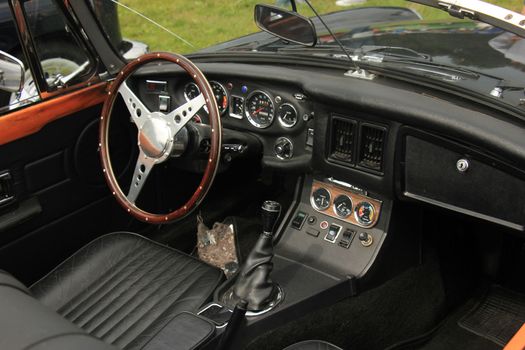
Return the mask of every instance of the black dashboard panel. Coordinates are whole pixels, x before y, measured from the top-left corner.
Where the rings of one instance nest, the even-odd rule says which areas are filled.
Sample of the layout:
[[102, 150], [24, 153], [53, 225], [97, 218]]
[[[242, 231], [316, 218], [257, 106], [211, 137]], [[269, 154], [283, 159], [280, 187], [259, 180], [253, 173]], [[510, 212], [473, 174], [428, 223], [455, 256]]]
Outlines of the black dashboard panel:
[[[482, 214], [477, 216], [518, 229], [523, 229], [523, 212], [521, 207], [511, 214], [500, 214], [502, 204], [476, 207], [470, 202], [462, 201], [467, 194], [456, 195], [469, 184], [469, 197], [477, 185], [486, 187], [485, 197], [497, 194], [493, 184], [462, 182], [460, 178], [449, 183], [440, 178], [442, 186], [453, 186], [449, 192], [419, 193], [428, 190], [416, 181], [422, 174], [417, 171], [422, 166], [418, 152], [405, 155], [399, 131], [407, 125], [436, 136], [445, 135], [448, 140], [460, 140], [465, 149], [497, 159], [498, 163], [512, 166], [500, 168], [497, 173], [492, 162], [481, 162], [479, 167], [486, 166], [485, 173], [498, 174], [498, 183], [512, 184], [523, 191], [523, 183], [518, 180], [525, 174], [525, 130], [518, 120], [495, 109], [490, 109], [455, 96], [433, 91], [428, 88], [405, 83], [381, 76], [372, 81], [346, 77], [343, 70], [294, 66], [281, 66], [268, 63], [255, 64], [226, 62], [220, 63], [196, 63], [210, 80], [216, 81], [228, 88], [229, 108], [221, 119], [225, 128], [256, 135], [263, 146], [262, 165], [285, 171], [296, 171], [334, 178], [362, 188], [382, 198], [390, 199], [411, 197], [451, 209]], [[275, 109], [288, 102], [298, 111], [298, 123], [289, 129], [275, 120], [266, 128], [257, 128], [241, 113], [232, 113], [232, 96], [245, 100], [256, 90], [264, 91], [275, 104]], [[167, 79], [173, 101], [184, 103], [183, 88], [191, 79], [179, 68], [167, 64], [142, 68], [137, 74], [138, 79]], [[335, 119], [354, 122], [358, 132], [353, 150], [355, 159], [348, 160], [334, 155], [334, 134], [333, 125]], [[362, 130], [363, 126], [370, 126], [381, 134], [379, 142], [365, 144], [376, 150], [363, 163]], [[293, 143], [293, 157], [281, 160], [275, 153], [277, 140], [284, 136]], [[448, 149], [455, 156], [466, 153], [453, 145]], [[407, 166], [407, 173], [395, 172], [399, 162]], [[446, 162], [448, 157], [446, 152], [439, 150], [441, 162]], [[519, 175], [508, 175], [507, 168], [515, 170]], [[406, 188], [400, 189], [399, 183], [407, 179]], [[503, 186], [503, 192], [511, 190]]]
[[444, 140], [430, 137], [423, 139], [425, 135], [413, 136], [409, 134], [404, 137], [405, 152], [404, 167], [404, 183], [403, 194], [408, 197], [497, 223], [515, 229], [523, 231], [525, 227], [525, 181], [495, 167], [472, 152], [468, 150], [461, 152], [461, 148]]

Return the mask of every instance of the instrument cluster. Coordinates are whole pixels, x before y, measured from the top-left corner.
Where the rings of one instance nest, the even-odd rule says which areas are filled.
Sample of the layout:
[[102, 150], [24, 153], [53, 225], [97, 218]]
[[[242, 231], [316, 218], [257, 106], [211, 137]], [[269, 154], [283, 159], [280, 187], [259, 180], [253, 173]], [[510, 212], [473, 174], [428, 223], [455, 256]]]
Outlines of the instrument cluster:
[[[281, 129], [285, 131], [296, 126], [301, 118], [298, 105], [303, 101], [304, 95], [297, 93], [294, 95], [290, 94], [286, 97], [279, 93], [271, 92], [258, 86], [250, 86], [247, 84], [229, 82], [224, 84], [215, 80], [210, 80], [210, 84], [214, 92], [217, 103], [221, 116], [241, 120], [245, 120], [252, 126], [258, 129], [266, 129], [272, 127]], [[182, 93], [187, 102], [201, 94], [198, 86], [193, 82], [188, 82], [183, 86]], [[204, 113], [199, 113], [195, 118], [195, 122], [201, 122], [206, 123], [207, 117]], [[206, 106], [203, 109], [207, 114]]]
[[325, 183], [314, 180], [310, 197], [310, 202], [313, 208], [317, 211], [327, 215], [361, 227], [373, 227], [377, 222], [381, 208], [381, 201], [369, 197], [365, 194], [343, 188], [330, 183]]

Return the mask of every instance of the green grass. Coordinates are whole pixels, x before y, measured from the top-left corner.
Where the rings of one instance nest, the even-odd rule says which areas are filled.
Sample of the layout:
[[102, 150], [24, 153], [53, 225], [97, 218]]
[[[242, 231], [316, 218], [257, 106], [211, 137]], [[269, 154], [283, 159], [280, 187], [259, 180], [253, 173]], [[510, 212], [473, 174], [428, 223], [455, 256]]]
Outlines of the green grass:
[[[253, 20], [253, 11], [254, 5], [262, 2], [254, 0], [156, 0], [120, 0], [121, 3], [132, 8], [153, 19], [173, 32], [190, 42], [194, 46], [189, 46], [179, 39], [163, 32], [143, 19], [123, 8], [119, 8], [119, 18], [123, 36], [147, 43], [152, 51], [168, 51], [182, 53], [188, 53], [221, 42], [255, 32], [257, 29]], [[450, 17], [445, 12], [419, 5], [403, 0], [368, 0], [365, 6], [403, 6], [415, 9], [426, 19], [437, 19]], [[335, 0], [311, 0], [318, 11], [324, 13], [344, 9], [335, 5]], [[521, 11], [523, 0], [493, 0], [487, 1], [517, 11]], [[311, 12], [305, 5], [301, 5], [299, 12], [305, 15], [312, 16]]]

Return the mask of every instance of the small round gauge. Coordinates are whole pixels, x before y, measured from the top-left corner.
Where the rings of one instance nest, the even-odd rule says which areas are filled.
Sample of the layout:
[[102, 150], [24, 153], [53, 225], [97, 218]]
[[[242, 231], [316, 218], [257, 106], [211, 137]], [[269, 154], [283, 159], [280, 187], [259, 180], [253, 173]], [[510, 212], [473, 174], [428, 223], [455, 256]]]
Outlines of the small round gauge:
[[357, 204], [355, 208], [355, 217], [358, 222], [362, 225], [365, 226], [369, 226], [374, 222], [375, 218], [375, 210], [373, 205], [368, 202], [364, 201]]
[[289, 128], [295, 126], [298, 120], [297, 112], [294, 106], [288, 103], [283, 103], [278, 109], [277, 115], [278, 115], [279, 122], [280, 122], [282, 126]]
[[221, 115], [224, 114], [228, 106], [228, 95], [226, 90], [223, 85], [215, 81], [210, 81], [210, 84], [214, 93], [216, 101], [217, 101], [218, 109]]
[[195, 83], [191, 82], [187, 84], [186, 84], [184, 88], [184, 96], [187, 101], [188, 101], [195, 98], [200, 94], [200, 90], [198, 86]]
[[339, 195], [339, 196], [335, 198], [333, 207], [336, 214], [338, 216], [342, 218], [346, 218], [352, 214], [352, 202], [351, 198], [346, 195]]
[[311, 198], [311, 203], [315, 209], [322, 211], [328, 209], [330, 205], [331, 199], [331, 194], [326, 188], [320, 187], [313, 192]]
[[264, 92], [260, 91], [255, 91], [250, 94], [246, 100], [245, 105], [245, 113], [247, 118], [251, 124], [258, 128], [265, 128], [269, 127], [272, 123], [274, 118], [274, 105], [269, 95]]

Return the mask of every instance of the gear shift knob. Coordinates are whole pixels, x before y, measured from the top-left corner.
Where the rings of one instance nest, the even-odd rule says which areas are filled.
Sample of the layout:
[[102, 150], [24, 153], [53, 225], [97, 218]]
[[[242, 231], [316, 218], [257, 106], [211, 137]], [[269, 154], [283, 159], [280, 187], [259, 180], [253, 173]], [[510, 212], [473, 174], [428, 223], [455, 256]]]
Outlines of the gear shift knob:
[[263, 203], [262, 208], [262, 217], [263, 233], [270, 236], [273, 235], [275, 227], [281, 212], [281, 207], [280, 203], [273, 201], [268, 200]]

